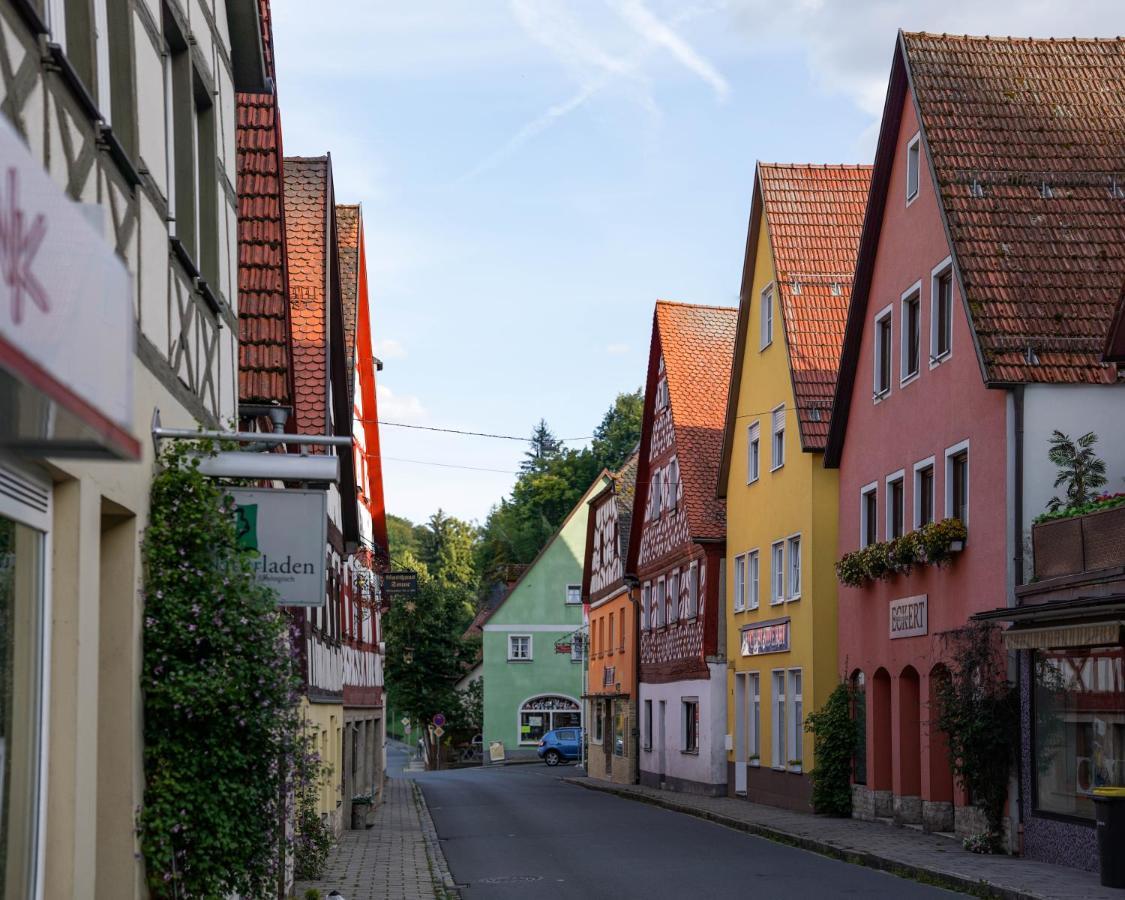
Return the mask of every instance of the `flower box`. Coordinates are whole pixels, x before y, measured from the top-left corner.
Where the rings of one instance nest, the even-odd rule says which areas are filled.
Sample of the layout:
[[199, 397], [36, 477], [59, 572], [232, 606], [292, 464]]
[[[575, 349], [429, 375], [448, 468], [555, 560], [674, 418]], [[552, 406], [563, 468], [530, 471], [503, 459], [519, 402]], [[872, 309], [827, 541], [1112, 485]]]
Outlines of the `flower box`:
[[1035, 578], [1041, 580], [1096, 571], [1125, 565], [1125, 506], [1116, 506], [1074, 517], [1046, 520], [1032, 527]]

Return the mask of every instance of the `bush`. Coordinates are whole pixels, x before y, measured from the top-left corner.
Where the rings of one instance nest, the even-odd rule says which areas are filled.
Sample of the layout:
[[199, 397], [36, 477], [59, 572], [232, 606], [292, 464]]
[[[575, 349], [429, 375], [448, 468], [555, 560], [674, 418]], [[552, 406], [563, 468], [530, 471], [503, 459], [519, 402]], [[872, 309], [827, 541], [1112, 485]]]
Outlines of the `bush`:
[[852, 811], [851, 782], [852, 763], [859, 740], [859, 724], [852, 717], [853, 698], [851, 688], [842, 681], [833, 691], [819, 710], [808, 715], [805, 728], [814, 735], [815, 768], [811, 771], [813, 806], [816, 812], [841, 817], [850, 816]]

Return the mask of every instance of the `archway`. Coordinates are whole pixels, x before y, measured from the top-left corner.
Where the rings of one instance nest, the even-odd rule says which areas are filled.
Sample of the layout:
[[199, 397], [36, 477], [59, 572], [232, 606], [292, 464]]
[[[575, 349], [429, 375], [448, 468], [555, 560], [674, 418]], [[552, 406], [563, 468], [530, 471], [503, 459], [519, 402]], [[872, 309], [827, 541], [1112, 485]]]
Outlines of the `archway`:
[[924, 800], [924, 820], [928, 830], [941, 831], [952, 830], [954, 823], [953, 817], [954, 781], [946, 733], [940, 729], [937, 723], [939, 712], [940, 692], [943, 685], [949, 682], [951, 675], [945, 664], [938, 663], [930, 671], [928, 681], [928, 706], [927, 737], [929, 754], [928, 790]]
[[858, 669], [852, 673], [850, 680], [852, 695], [852, 719], [856, 724], [858, 733], [856, 748], [853, 756], [852, 773], [853, 782], [858, 785], [864, 785], [868, 784], [867, 771], [867, 733], [866, 710], [866, 683], [864, 673]]
[[921, 732], [920, 709], [920, 679], [917, 671], [908, 664], [899, 675], [898, 708], [898, 783], [896, 787], [896, 815], [899, 821], [914, 823], [922, 821], [921, 798]]
[[874, 674], [871, 683], [872, 724], [867, 763], [869, 786], [876, 791], [890, 792], [892, 788], [892, 774], [891, 681], [889, 673], [883, 668], [878, 668]]

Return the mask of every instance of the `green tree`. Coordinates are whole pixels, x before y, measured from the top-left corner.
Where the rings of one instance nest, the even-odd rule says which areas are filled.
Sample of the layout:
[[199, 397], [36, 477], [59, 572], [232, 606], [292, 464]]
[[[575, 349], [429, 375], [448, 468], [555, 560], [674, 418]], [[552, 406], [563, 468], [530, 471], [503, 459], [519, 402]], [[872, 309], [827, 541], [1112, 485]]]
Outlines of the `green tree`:
[[562, 450], [562, 443], [549, 428], [545, 419], [540, 419], [539, 423], [534, 427], [530, 441], [531, 448], [524, 454], [525, 458], [521, 465], [521, 471], [525, 472], [534, 471], [543, 467]]
[[479, 536], [477, 526], [446, 514], [439, 508], [419, 530], [418, 555], [427, 566], [430, 575], [445, 585], [467, 585], [475, 592], [477, 578], [474, 563], [475, 546]]
[[419, 532], [423, 529], [405, 517], [389, 514], [386, 516], [390, 553], [393, 559], [408, 552], [418, 556], [420, 547]]
[[1048, 509], [1054, 511], [1064, 506], [1076, 506], [1089, 502], [1095, 495], [1095, 491], [1106, 484], [1106, 463], [1095, 454], [1092, 446], [1099, 440], [1094, 432], [1089, 432], [1074, 441], [1067, 435], [1056, 429], [1050, 439], [1049, 460], [1058, 467], [1054, 488], [1065, 486], [1065, 499], [1053, 496], [1048, 504]]
[[591, 448], [599, 467], [617, 470], [628, 458], [639, 441], [642, 426], [643, 408], [643, 392], [638, 388], [635, 392], [619, 394], [595, 431]]
[[806, 730], [814, 734], [814, 748], [815, 766], [809, 774], [813, 784], [812, 801], [815, 812], [842, 817], [850, 816], [852, 809], [850, 780], [853, 761], [860, 737], [859, 725], [852, 714], [853, 694], [848, 684], [840, 682], [820, 709], [807, 717]]

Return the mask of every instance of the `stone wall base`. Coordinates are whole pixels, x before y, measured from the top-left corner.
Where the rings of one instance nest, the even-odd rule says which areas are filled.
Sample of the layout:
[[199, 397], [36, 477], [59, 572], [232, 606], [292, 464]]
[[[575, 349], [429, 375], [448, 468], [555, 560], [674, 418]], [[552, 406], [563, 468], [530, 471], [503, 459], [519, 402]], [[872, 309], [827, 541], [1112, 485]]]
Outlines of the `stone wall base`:
[[896, 825], [923, 824], [923, 804], [920, 796], [893, 796], [893, 817]]
[[[987, 818], [982, 810], [975, 806], [957, 806], [954, 811], [955, 832], [958, 837], [965, 838], [988, 830]], [[1010, 817], [1004, 816], [1001, 837], [1001, 846], [1006, 853], [1013, 853], [1016, 849], [1014, 844]]]
[[851, 786], [852, 804], [852, 817], [865, 821], [873, 821], [875, 817], [874, 810], [874, 793], [864, 785], [854, 784]]
[[924, 830], [930, 832], [950, 832], [954, 830], [954, 810], [952, 802], [930, 801], [922, 801], [922, 822]]

